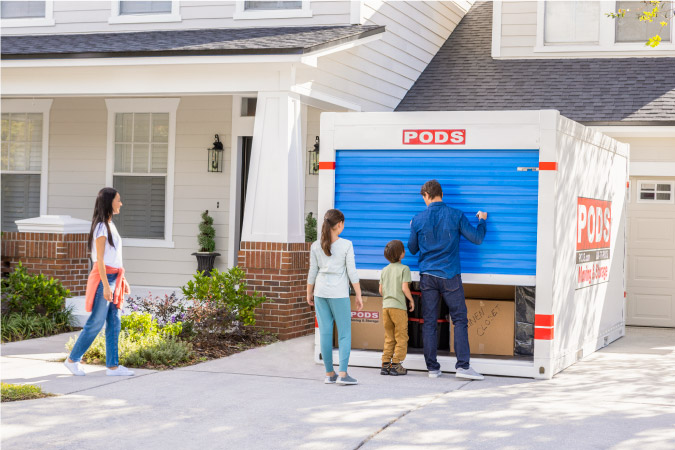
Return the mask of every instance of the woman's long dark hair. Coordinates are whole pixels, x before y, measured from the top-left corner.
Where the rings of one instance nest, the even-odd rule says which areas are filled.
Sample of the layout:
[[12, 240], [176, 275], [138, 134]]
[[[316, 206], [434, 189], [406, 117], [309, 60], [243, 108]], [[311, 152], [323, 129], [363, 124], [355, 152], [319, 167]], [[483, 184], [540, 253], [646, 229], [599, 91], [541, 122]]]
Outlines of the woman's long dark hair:
[[105, 187], [99, 191], [96, 199], [90, 232], [88, 240], [88, 247], [90, 252], [92, 248], [93, 237], [95, 230], [99, 223], [104, 223], [108, 233], [108, 242], [112, 248], [114, 245], [113, 240], [108, 221], [112, 220], [113, 212], [112, 204], [118, 192], [118, 191], [110, 187]]
[[345, 220], [343, 213], [337, 209], [330, 209], [325, 214], [323, 223], [321, 231], [321, 246], [324, 252], [328, 256], [332, 256], [331, 251], [331, 229], [337, 225]]

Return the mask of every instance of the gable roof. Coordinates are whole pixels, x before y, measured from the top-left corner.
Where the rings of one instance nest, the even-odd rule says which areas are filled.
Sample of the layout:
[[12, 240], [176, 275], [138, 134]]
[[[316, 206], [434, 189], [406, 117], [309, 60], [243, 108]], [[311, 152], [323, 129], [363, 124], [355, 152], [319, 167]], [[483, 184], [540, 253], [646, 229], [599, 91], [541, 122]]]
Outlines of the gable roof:
[[212, 55], [251, 55], [292, 54], [301, 55], [335, 46], [384, 32], [384, 27], [371, 25], [350, 25], [344, 26], [282, 27], [268, 28], [245, 28], [182, 30], [112, 33], [3, 36], [1, 49], [2, 59], [100, 58], [116, 57]]
[[396, 111], [556, 109], [568, 118], [588, 124], [675, 125], [675, 58], [652, 57], [648, 58], [541, 59], [515, 60], [495, 60], [491, 56], [492, 22], [492, 2], [477, 2], [465, 16], [397, 107]]

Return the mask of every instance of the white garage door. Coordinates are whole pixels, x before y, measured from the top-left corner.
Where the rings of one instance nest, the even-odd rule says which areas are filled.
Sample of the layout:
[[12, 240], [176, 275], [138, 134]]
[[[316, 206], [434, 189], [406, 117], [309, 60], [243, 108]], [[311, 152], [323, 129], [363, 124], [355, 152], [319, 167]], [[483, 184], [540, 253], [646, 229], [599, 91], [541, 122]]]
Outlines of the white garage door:
[[670, 178], [652, 177], [632, 177], [630, 200], [628, 208], [627, 324], [631, 325], [675, 327], [675, 177]]

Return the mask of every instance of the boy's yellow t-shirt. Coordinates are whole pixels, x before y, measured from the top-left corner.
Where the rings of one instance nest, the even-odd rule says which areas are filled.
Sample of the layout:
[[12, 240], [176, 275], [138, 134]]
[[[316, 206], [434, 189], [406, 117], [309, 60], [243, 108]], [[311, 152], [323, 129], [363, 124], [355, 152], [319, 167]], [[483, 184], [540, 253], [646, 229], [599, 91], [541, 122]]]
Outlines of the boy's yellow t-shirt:
[[407, 282], [411, 282], [411, 273], [409, 267], [399, 262], [395, 263], [391, 263], [382, 270], [381, 274], [380, 283], [382, 287], [383, 304], [383, 308], [394, 308], [407, 310], [406, 299], [402, 289], [402, 283]]

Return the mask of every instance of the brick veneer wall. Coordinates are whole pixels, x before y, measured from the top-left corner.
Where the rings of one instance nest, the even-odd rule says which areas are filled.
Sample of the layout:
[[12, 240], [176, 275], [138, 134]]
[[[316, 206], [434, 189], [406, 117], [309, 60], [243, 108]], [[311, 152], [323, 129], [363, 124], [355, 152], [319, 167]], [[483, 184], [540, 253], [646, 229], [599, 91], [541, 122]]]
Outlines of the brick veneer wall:
[[3, 274], [12, 271], [20, 261], [29, 273], [37, 274], [41, 273], [48, 277], [52, 277], [59, 280], [70, 291], [72, 296], [84, 295], [90, 266], [87, 248], [88, 233], [74, 234], [41, 233], [23, 232], [5, 232], [2, 236], [1, 254]]
[[306, 302], [306, 287], [311, 243], [287, 243], [241, 242], [238, 258], [238, 264], [247, 274], [246, 280], [251, 290], [255, 290], [266, 296], [269, 300], [256, 310], [256, 326], [275, 333], [283, 340], [310, 334], [314, 329], [314, 310]]

